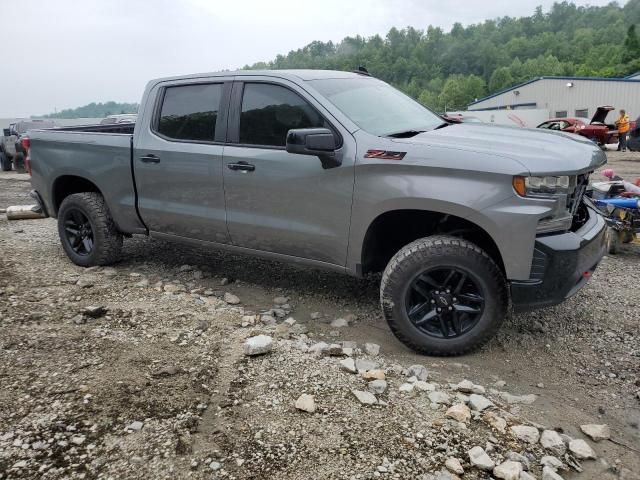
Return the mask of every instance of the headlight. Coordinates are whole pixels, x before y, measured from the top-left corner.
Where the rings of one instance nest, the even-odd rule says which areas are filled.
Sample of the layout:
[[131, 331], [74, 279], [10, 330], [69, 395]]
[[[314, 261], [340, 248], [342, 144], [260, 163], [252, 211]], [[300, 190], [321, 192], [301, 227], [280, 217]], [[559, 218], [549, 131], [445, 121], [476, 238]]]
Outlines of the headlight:
[[567, 194], [570, 190], [573, 177], [565, 176], [534, 176], [528, 177], [516, 176], [513, 180], [513, 186], [515, 190], [520, 196], [527, 197], [552, 197], [563, 194]]
[[573, 176], [532, 176], [528, 177], [520, 176], [513, 177], [513, 187], [519, 196], [535, 199], [554, 201], [547, 216], [539, 219], [537, 229], [538, 234], [559, 231], [566, 231], [571, 227], [573, 219], [567, 205], [567, 200], [570, 194], [575, 190], [577, 182], [577, 177]]

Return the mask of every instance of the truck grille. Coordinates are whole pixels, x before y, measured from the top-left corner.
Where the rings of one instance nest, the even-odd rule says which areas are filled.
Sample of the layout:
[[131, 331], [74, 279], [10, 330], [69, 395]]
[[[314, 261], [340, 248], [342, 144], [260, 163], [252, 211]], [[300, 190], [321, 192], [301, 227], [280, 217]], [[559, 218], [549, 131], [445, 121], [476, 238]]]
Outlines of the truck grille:
[[571, 215], [572, 221], [571, 231], [576, 231], [581, 227], [582, 227], [587, 220], [589, 215], [587, 209], [583, 203], [583, 198], [588, 187], [589, 183], [589, 173], [577, 176], [576, 186], [572, 194], [567, 197], [567, 208]]
[[582, 202], [584, 195], [589, 183], [589, 173], [581, 175], [578, 175], [577, 178], [576, 186], [572, 193], [567, 198], [567, 208], [573, 217], [575, 216]]

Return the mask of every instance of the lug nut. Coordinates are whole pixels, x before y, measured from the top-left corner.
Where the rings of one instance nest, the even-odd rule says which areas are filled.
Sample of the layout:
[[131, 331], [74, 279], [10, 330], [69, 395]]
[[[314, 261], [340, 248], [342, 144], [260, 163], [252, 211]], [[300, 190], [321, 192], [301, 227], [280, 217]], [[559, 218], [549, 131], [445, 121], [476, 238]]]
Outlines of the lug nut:
[[450, 306], [449, 305], [448, 310], [453, 310], [453, 308], [454, 307]]

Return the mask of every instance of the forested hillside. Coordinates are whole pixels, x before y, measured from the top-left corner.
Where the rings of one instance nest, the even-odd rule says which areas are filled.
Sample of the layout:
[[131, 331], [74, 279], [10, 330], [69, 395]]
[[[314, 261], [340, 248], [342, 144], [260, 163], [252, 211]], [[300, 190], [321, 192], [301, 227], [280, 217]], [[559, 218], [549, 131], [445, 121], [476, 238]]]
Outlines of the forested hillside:
[[136, 113], [138, 108], [138, 104], [132, 103], [118, 103], [113, 101], [109, 101], [104, 103], [90, 103], [90, 104], [72, 109], [66, 109], [59, 112], [50, 114], [45, 116], [47, 118], [59, 118], [63, 119], [84, 118], [101, 118], [113, 114]]
[[392, 28], [384, 38], [378, 35], [369, 38], [347, 37], [338, 43], [317, 41], [267, 63], [259, 63], [244, 68], [313, 68], [351, 70], [362, 64], [375, 76], [393, 84], [437, 111], [461, 109], [475, 99], [538, 76], [547, 75], [597, 76], [612, 77], [624, 76], [640, 70], [640, 43], [635, 25], [640, 23], [640, 0], [629, 0], [624, 6], [614, 3], [601, 7], [583, 7], [567, 2], [557, 3], [547, 12], [538, 7], [532, 16], [519, 18], [504, 17], [465, 27], [456, 23], [449, 33], [431, 25], [422, 30], [410, 27], [400, 30]]

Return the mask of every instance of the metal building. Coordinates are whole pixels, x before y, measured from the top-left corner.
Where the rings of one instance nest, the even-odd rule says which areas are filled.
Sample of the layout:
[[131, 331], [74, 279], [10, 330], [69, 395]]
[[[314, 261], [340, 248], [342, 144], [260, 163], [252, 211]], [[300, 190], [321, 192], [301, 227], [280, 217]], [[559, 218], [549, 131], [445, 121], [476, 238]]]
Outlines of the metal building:
[[[549, 110], [549, 118], [560, 117], [574, 117], [591, 118], [599, 106], [611, 105], [617, 109], [625, 109], [631, 118], [636, 118], [640, 116], [640, 72], [624, 78], [570, 77], [540, 77], [496, 93], [471, 103], [468, 107], [468, 111], [539, 109]], [[614, 121], [613, 114], [607, 121]]]

